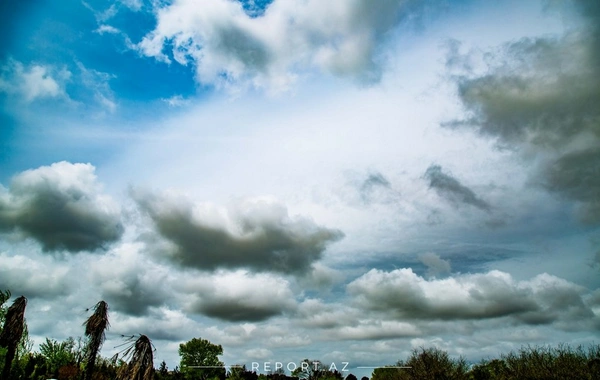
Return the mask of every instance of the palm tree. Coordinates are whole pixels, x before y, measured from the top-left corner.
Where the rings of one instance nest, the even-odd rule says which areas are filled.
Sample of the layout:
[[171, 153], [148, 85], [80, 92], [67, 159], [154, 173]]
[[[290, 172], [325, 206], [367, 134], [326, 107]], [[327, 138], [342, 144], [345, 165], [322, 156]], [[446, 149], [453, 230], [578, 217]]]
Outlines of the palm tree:
[[18, 345], [23, 333], [24, 327], [24, 316], [27, 300], [24, 296], [21, 296], [16, 299], [7, 311], [3, 328], [0, 334], [0, 346], [5, 347], [7, 350], [4, 367], [0, 379], [7, 380], [9, 377], [12, 364]]
[[84, 380], [91, 380], [92, 375], [94, 368], [96, 357], [105, 339], [105, 331], [110, 327], [108, 316], [108, 304], [104, 301], [100, 301], [95, 305], [93, 314], [89, 317], [85, 323], [85, 334], [88, 339], [88, 344], [86, 370]]
[[154, 377], [153, 354], [153, 348], [150, 339], [145, 335], [141, 335], [130, 347], [125, 350], [124, 357], [131, 356], [128, 364], [123, 366], [118, 373], [117, 380], [152, 380]]

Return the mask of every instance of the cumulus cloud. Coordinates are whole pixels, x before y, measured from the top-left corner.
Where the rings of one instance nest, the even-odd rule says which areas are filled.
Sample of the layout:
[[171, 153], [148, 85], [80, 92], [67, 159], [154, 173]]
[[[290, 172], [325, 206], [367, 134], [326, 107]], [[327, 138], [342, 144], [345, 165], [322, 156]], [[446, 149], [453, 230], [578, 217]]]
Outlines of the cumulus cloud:
[[110, 304], [112, 308], [120, 312], [131, 315], [143, 315], [148, 313], [149, 309], [164, 306], [171, 297], [168, 270], [148, 262], [146, 258], [139, 253], [139, 244], [126, 244], [117, 248], [94, 263], [91, 272], [92, 280], [100, 291], [103, 298]]
[[458, 206], [463, 204], [470, 205], [485, 211], [490, 211], [491, 209], [490, 205], [479, 197], [469, 188], [461, 184], [462, 183], [452, 176], [443, 172], [441, 166], [437, 165], [432, 165], [425, 171], [425, 177], [429, 182], [429, 187], [433, 189], [442, 197], [449, 201], [453, 204]]
[[584, 304], [582, 297], [585, 291], [582, 287], [548, 274], [539, 275], [528, 281], [515, 281], [509, 274], [498, 271], [491, 271], [487, 273], [459, 275], [445, 279], [437, 279], [427, 280], [413, 273], [411, 269], [400, 269], [388, 272], [373, 269], [348, 285], [347, 290], [355, 299], [357, 304], [370, 310], [383, 312], [403, 318], [425, 320], [462, 320], [510, 317], [527, 324], [543, 324], [556, 323], [564, 328], [576, 321], [591, 321], [595, 314]]
[[1, 68], [0, 77], [0, 91], [18, 95], [26, 102], [31, 102], [38, 99], [45, 98], [53, 98], [61, 96], [65, 96], [65, 83], [71, 77], [71, 73], [66, 69], [57, 69], [51, 66], [36, 64], [32, 64], [26, 67], [23, 63], [11, 59]]
[[118, 208], [109, 197], [101, 193], [101, 187], [97, 181], [94, 167], [89, 164], [73, 164], [65, 161], [20, 173], [13, 178], [8, 189], [0, 189], [0, 232], [10, 233], [14, 232], [34, 239], [40, 243], [44, 251], [58, 251], [62, 250], [73, 252], [103, 249], [120, 238], [123, 231]]
[[295, 307], [295, 299], [286, 280], [270, 274], [251, 274], [245, 271], [227, 272], [221, 271], [207, 277], [201, 277], [187, 281], [183, 288], [184, 292], [192, 295], [192, 300], [188, 306], [188, 310], [225, 321], [238, 322], [242, 321], [255, 322], [269, 319]]
[[[488, 65], [486, 73], [456, 75], [459, 98], [468, 114], [465, 119], [448, 123], [449, 126], [471, 128], [482, 134], [497, 139], [499, 144], [521, 151], [527, 157], [534, 157], [544, 162], [536, 176], [542, 177], [535, 181], [552, 192], [578, 202], [582, 207], [583, 219], [590, 222], [600, 222], [600, 183], [598, 173], [600, 162], [600, 102], [600, 57], [598, 46], [600, 39], [600, 7], [594, 2], [579, 1], [573, 3], [581, 12], [581, 20], [570, 28], [569, 32], [559, 37], [545, 37], [524, 39], [504, 45], [496, 52], [487, 54]], [[450, 55], [449, 60], [456, 59], [456, 49]]]
[[203, 270], [215, 270], [219, 268], [243, 268], [292, 274], [306, 273], [314, 262], [319, 260], [328, 243], [340, 240], [344, 236], [341, 231], [318, 226], [312, 220], [301, 217], [290, 217], [285, 206], [273, 201], [263, 199], [240, 201], [225, 211], [208, 204], [194, 204], [186, 200], [133, 190], [132, 195], [142, 213], [150, 217], [157, 232], [171, 243], [171, 248], [160, 250], [157, 254], [184, 268], [195, 268]]
[[378, 45], [409, 11], [412, 1], [400, 0], [373, 2], [366, 0], [350, 1], [342, 0], [326, 1], [312, 0], [300, 2], [292, 0], [276, 0], [261, 14], [244, 8], [241, 2], [222, 0], [211, 0], [200, 3], [188, 0], [179, 0], [155, 9], [157, 24], [155, 29], [146, 35], [137, 46], [142, 54], [167, 62], [173, 59], [181, 64], [193, 63], [196, 68], [198, 82], [205, 84], [225, 85], [237, 82], [246, 82], [257, 87], [284, 88], [295, 79], [291, 69], [308, 69], [315, 68], [339, 75], [348, 75], [368, 81], [379, 80], [380, 70], [377, 60]]

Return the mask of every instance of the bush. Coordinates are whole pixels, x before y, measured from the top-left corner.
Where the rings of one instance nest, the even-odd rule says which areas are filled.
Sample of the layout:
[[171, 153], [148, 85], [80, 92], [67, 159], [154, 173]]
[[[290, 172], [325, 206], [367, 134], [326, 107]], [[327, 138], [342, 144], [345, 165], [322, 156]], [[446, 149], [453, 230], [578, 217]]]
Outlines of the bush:
[[407, 361], [398, 361], [397, 367], [409, 367], [407, 368], [379, 368], [374, 371], [372, 376], [372, 380], [457, 380], [467, 379], [467, 366], [465, 360], [461, 358], [455, 360], [451, 359], [445, 351], [435, 348], [422, 348], [414, 350]]
[[500, 359], [495, 359], [488, 362], [484, 362], [474, 367], [470, 373], [472, 380], [498, 380], [521, 379], [539, 380], [586, 379], [600, 379], [600, 365], [594, 365], [600, 361], [600, 346], [591, 346], [586, 350], [581, 346], [574, 349], [567, 345], [560, 345], [556, 348], [546, 347], [524, 347], [517, 351], [502, 355]]

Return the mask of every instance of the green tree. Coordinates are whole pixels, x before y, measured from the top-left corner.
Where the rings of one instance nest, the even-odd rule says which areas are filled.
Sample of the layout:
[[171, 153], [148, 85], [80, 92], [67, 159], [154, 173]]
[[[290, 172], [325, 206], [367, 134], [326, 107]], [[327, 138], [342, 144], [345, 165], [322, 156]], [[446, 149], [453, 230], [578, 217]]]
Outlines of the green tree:
[[47, 365], [49, 372], [53, 377], [57, 377], [59, 369], [64, 366], [76, 364], [75, 341], [72, 337], [70, 337], [61, 343], [53, 339], [46, 338], [45, 342], [40, 344], [39, 348], [40, 352], [46, 359]]
[[165, 361], [163, 360], [160, 364], [157, 374], [159, 379], [165, 379], [167, 378], [169, 373], [167, 365]]
[[197, 379], [201, 380], [212, 379], [225, 379], [225, 371], [224, 364], [219, 360], [218, 356], [223, 354], [223, 349], [221, 345], [216, 345], [207, 340], [199, 338], [195, 338], [185, 343], [179, 345], [179, 354], [181, 358], [180, 363], [181, 370], [184, 374], [186, 379]]

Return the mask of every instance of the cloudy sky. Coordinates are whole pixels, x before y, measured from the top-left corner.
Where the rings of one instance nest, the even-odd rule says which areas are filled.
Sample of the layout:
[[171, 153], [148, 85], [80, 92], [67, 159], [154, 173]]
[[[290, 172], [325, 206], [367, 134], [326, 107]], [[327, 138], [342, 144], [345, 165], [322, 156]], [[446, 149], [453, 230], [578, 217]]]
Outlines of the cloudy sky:
[[156, 346], [156, 360], [176, 366], [178, 344], [198, 336], [223, 346], [225, 364], [312, 359], [361, 366], [392, 364], [415, 348], [435, 346], [474, 362], [526, 344], [592, 344], [600, 328], [600, 3], [593, 1], [302, 0], [190, 0], [36, 1], [2, 2], [0, 70], [0, 288], [28, 296], [27, 322], [34, 342], [80, 336], [88, 308], [103, 298], [110, 304], [111, 327], [102, 354], [108, 356], [119, 350], [120, 335], [147, 334]]

